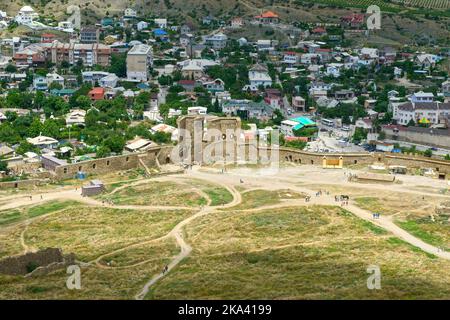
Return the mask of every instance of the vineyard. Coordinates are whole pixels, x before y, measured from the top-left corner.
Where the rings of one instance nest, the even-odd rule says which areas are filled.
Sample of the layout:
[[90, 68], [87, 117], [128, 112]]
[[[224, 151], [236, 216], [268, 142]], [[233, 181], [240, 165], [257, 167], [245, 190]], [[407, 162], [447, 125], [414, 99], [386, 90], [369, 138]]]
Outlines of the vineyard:
[[[305, 2], [312, 2], [331, 6], [342, 7], [346, 8], [347, 7], [360, 8], [365, 9], [371, 5], [375, 5], [379, 6], [382, 11], [395, 13], [410, 9], [428, 9], [433, 10], [433, 13], [440, 13], [439, 11], [443, 10], [445, 11], [450, 10], [450, 0], [297, 0], [296, 3], [301, 4]], [[442, 11], [443, 15], [446, 13]]]
[[450, 9], [450, 0], [394, 0], [393, 2], [400, 4], [404, 4], [405, 6], [417, 8], [439, 9]]

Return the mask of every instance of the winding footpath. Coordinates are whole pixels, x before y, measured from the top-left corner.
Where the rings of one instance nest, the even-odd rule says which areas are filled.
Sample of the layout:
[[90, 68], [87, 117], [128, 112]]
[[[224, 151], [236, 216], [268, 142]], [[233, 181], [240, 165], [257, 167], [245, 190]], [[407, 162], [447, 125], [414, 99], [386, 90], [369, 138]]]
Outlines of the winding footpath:
[[[180, 222], [167, 234], [158, 238], [138, 242], [102, 255], [90, 262], [79, 262], [84, 266], [90, 266], [94, 265], [99, 268], [108, 269], [124, 269], [142, 265], [152, 260], [141, 261], [132, 265], [112, 267], [101, 263], [103, 258], [136, 247], [171, 238], [175, 239], [180, 251], [167, 266], [167, 271], [156, 275], [147, 281], [141, 290], [136, 294], [135, 299], [140, 300], [144, 299], [152, 286], [172, 270], [192, 252], [192, 247], [184, 238], [184, 227], [199, 218], [215, 212], [223, 212], [222, 209], [232, 208], [242, 203], [241, 193], [233, 186], [239, 183], [240, 176], [236, 174], [219, 174], [195, 170], [178, 177], [185, 179], [193, 178], [217, 185], [225, 189], [233, 196], [233, 200], [227, 204], [215, 206], [211, 206], [211, 199], [202, 190], [197, 190], [199, 194], [208, 199], [208, 203], [197, 212]], [[49, 202], [57, 200], [74, 200], [92, 206], [119, 209], [148, 210], [192, 210], [192, 207], [178, 206], [123, 205], [116, 205], [81, 196], [79, 188], [38, 194], [33, 194], [32, 199], [28, 196], [10, 199], [14, 201], [0, 204], [0, 210], [6, 210]], [[248, 209], [238, 210], [236, 211], [254, 212], [271, 209], [277, 209], [285, 207], [318, 205], [333, 206], [341, 204], [335, 201], [334, 196], [323, 194], [319, 196], [314, 196], [315, 192], [306, 186], [299, 186], [294, 184], [294, 180], [287, 182], [281, 177], [268, 179], [263, 177], [255, 177], [258, 183], [257, 187], [251, 188], [246, 188], [246, 191], [257, 189], [273, 190], [282, 189], [287, 189], [311, 195], [310, 201], [306, 203], [305, 199], [295, 199], [285, 200], [277, 204]], [[396, 225], [390, 216], [381, 216], [377, 219], [373, 218], [372, 212], [361, 208], [351, 202], [342, 208], [344, 208], [359, 218], [372, 223], [410, 244], [428, 253], [443, 259], [450, 260], [450, 252], [446, 252], [417, 238]], [[25, 228], [21, 234], [21, 244], [25, 252], [31, 249], [24, 242], [24, 237], [28, 224], [34, 221], [35, 218], [24, 221]], [[112, 193], [132, 185], [137, 185], [160, 179], [145, 179], [116, 189]], [[402, 190], [401, 192], [420, 194], [425, 193], [412, 190]], [[398, 186], [391, 186], [392, 191], [397, 191]], [[330, 186], [338, 183], [327, 181]], [[241, 176], [245, 179], [250, 180], [250, 176]], [[372, 186], [375, 190], [381, 186]], [[432, 195], [438, 197], [442, 195]]]

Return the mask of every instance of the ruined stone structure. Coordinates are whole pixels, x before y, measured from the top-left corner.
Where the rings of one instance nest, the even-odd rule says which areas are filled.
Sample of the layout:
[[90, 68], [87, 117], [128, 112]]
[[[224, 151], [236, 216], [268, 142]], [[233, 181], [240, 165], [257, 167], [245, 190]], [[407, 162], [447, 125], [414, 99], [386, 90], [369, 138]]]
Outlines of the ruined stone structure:
[[57, 179], [66, 179], [75, 177], [78, 172], [84, 172], [88, 174], [102, 174], [116, 171], [133, 169], [147, 166], [148, 167], [158, 167], [160, 163], [165, 163], [170, 162], [170, 153], [172, 149], [172, 146], [156, 146], [141, 153], [132, 153], [123, 155], [91, 160], [83, 161], [76, 163], [58, 166], [54, 170]]
[[69, 265], [74, 264], [75, 258], [74, 254], [63, 255], [61, 249], [57, 248], [48, 248], [36, 252], [32, 252], [17, 256], [8, 257], [0, 261], [0, 274], [17, 275], [25, 275], [33, 273], [44, 273]]
[[[382, 163], [387, 166], [402, 166], [419, 169], [430, 168], [439, 173], [439, 178], [444, 179], [450, 174], [450, 161], [439, 160], [411, 155], [402, 155], [386, 153], [315, 153], [292, 148], [259, 146], [254, 142], [250, 143], [246, 140], [241, 131], [241, 120], [237, 117], [220, 117], [205, 115], [189, 115], [178, 118], [179, 136], [179, 142], [177, 146], [156, 146], [139, 153], [130, 153], [118, 156], [104, 158], [57, 166], [54, 168], [53, 175], [56, 180], [74, 178], [78, 172], [84, 172], [88, 174], [102, 174], [117, 171], [141, 168], [158, 168], [164, 164], [208, 164], [212, 162], [242, 163], [266, 163], [288, 162], [321, 166], [325, 168], [341, 168], [345, 166], [361, 164], [366, 165], [377, 163]], [[19, 187], [14, 181], [4, 187]], [[199, 141], [196, 146], [195, 141]], [[206, 153], [210, 157], [205, 157]]]
[[216, 161], [219, 159], [229, 161], [236, 161], [237, 157], [237, 149], [240, 136], [241, 121], [239, 117], [220, 117], [204, 115], [187, 115], [178, 119], [179, 141], [178, 154], [181, 163], [192, 164], [202, 164]]

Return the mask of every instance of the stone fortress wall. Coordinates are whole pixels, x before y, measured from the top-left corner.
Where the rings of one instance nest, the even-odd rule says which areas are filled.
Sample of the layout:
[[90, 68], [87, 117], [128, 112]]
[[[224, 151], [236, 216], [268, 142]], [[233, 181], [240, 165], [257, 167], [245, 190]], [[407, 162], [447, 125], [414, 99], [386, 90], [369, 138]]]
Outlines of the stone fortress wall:
[[[207, 115], [189, 115], [180, 117], [177, 121], [181, 148], [176, 147], [178, 151], [177, 157], [185, 164], [203, 164], [203, 155], [210, 152], [213, 145], [221, 146], [219, 158], [224, 159], [228, 162], [245, 163], [246, 160], [256, 160], [267, 164], [267, 160], [272, 161], [288, 162], [321, 166], [328, 163], [325, 167], [333, 168], [360, 164], [367, 165], [378, 163], [389, 165], [404, 166], [408, 168], [430, 168], [439, 173], [439, 178], [446, 178], [450, 173], [450, 161], [440, 160], [410, 155], [402, 155], [386, 153], [317, 153], [284, 147], [276, 148], [278, 156], [271, 157], [271, 148], [258, 146], [254, 144], [239, 142], [238, 135], [241, 128], [241, 120], [237, 117], [219, 117]], [[172, 158], [172, 152], [175, 146], [155, 146], [144, 152], [126, 154], [107, 158], [90, 160], [72, 164], [57, 166], [54, 171], [55, 179], [66, 179], [75, 177], [78, 172], [84, 172], [88, 174], [101, 174], [116, 171], [140, 168], [158, 168], [164, 164], [173, 163], [177, 160]], [[198, 151], [194, 146], [193, 140], [200, 141], [202, 147]], [[217, 136], [209, 136], [210, 132], [221, 133]], [[252, 155], [256, 155], [255, 159], [251, 159]], [[232, 153], [231, 159], [227, 153]], [[237, 133], [231, 135], [230, 131]]]
[[[342, 159], [344, 166], [355, 165], [359, 164], [368, 165], [376, 163], [382, 163], [386, 165], [393, 165], [404, 166], [408, 168], [430, 168], [441, 174], [450, 175], [450, 161], [438, 160], [430, 158], [408, 155], [400, 155], [385, 153], [318, 153], [308, 152], [296, 149], [282, 147], [278, 149], [280, 162], [290, 162], [298, 164], [304, 164], [322, 166], [324, 159]], [[101, 174], [116, 171], [134, 169], [143, 167], [142, 163], [149, 167], [158, 167], [164, 164], [172, 163], [171, 154], [174, 146], [157, 146], [145, 152], [128, 154], [100, 159], [90, 160], [56, 167], [55, 171], [56, 177], [59, 180], [72, 178], [80, 171], [90, 174]], [[271, 157], [270, 148], [259, 147], [258, 152], [259, 161], [264, 157]]]

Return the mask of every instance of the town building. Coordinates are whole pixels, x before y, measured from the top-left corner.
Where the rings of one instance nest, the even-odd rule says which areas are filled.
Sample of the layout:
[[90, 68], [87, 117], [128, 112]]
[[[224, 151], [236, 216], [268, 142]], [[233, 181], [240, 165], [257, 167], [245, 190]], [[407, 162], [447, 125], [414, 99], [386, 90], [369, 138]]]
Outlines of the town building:
[[268, 72], [268, 69], [264, 66], [260, 64], [256, 64], [250, 69], [249, 70], [249, 75], [248, 73], [250, 85], [253, 86], [257, 87], [262, 86], [267, 87], [272, 85], [272, 80]]
[[249, 100], [225, 100], [222, 105], [222, 112], [228, 116], [238, 116], [242, 119], [246, 120], [251, 119], [256, 119], [264, 121], [272, 118], [274, 113], [274, 109], [270, 105], [263, 101], [261, 102], [256, 102]]
[[127, 79], [130, 81], [139, 81], [137, 82], [146, 81], [149, 79], [149, 69], [153, 63], [153, 51], [151, 46], [143, 44], [138, 44], [133, 47], [127, 54]]
[[99, 43], [100, 34], [100, 30], [98, 28], [94, 27], [85, 27], [81, 29], [80, 34], [80, 42], [86, 44], [90, 44]]
[[295, 112], [305, 112], [306, 110], [306, 101], [303, 97], [299, 96], [293, 96], [292, 99], [292, 107]]
[[105, 96], [105, 92], [106, 92], [105, 88], [100, 87], [96, 87], [89, 91], [88, 95], [89, 97], [92, 101], [96, 101], [103, 100]]
[[34, 9], [29, 6], [25, 6], [20, 9], [18, 13], [15, 17], [15, 21], [19, 24], [24, 25], [28, 25], [39, 18], [39, 16], [34, 10]]
[[280, 132], [286, 136], [295, 136], [294, 131], [299, 130], [303, 128], [314, 128], [318, 125], [315, 122], [310, 119], [306, 117], [296, 117], [298, 118], [294, 118], [282, 121], [281, 124], [280, 128]]
[[441, 120], [448, 119], [450, 114], [450, 103], [434, 102], [408, 102], [401, 104], [393, 104], [393, 119], [397, 121], [397, 123], [403, 125], [407, 125], [411, 121], [415, 122], [413, 123], [426, 122], [432, 124], [438, 124]]
[[265, 11], [267, 12], [263, 12], [262, 14], [255, 17], [256, 21], [263, 24], [274, 24], [279, 23], [280, 20], [279, 15], [271, 11]]
[[212, 48], [218, 50], [225, 48], [227, 44], [228, 37], [224, 34], [220, 32], [209, 37], [206, 37], [205, 39], [205, 43], [207, 46]]
[[131, 8], [126, 8], [124, 11], [124, 18], [127, 19], [132, 19], [137, 17], [137, 13], [136, 10], [135, 10]]

